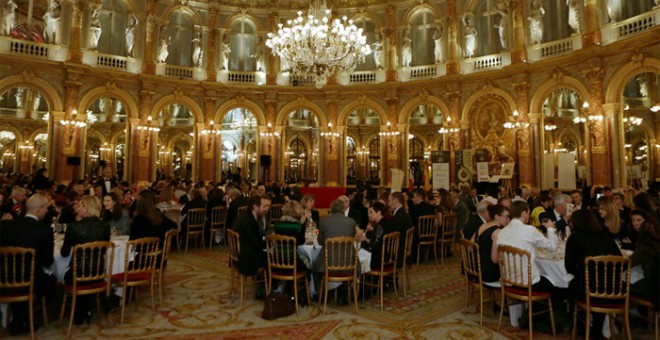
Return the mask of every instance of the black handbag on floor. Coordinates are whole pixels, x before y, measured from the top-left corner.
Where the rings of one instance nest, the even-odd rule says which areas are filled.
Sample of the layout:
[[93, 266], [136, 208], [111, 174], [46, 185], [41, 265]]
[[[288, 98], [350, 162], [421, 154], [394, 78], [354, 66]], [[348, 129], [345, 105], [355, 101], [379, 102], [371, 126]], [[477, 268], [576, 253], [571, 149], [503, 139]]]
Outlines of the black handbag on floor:
[[263, 312], [262, 313], [262, 318], [268, 320], [272, 320], [290, 315], [295, 312], [295, 303], [294, 298], [282, 293], [277, 292], [273, 292], [265, 299]]

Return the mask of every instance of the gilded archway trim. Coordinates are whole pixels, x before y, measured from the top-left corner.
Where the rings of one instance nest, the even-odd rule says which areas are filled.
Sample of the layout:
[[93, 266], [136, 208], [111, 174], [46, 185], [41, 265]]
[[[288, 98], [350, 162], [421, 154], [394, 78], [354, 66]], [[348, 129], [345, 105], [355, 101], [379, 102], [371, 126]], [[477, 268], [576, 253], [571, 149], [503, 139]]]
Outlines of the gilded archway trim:
[[[192, 149], [195, 145], [192, 138], [192, 137], [189, 136], [191, 135], [181, 132], [172, 137], [168, 143], [167, 148], [168, 150], [173, 151], [174, 149], [175, 144], [180, 140], [186, 140], [190, 145]], [[191, 161], [192, 163], [192, 159], [191, 157]]]
[[139, 118], [139, 110], [137, 104], [131, 95], [127, 92], [115, 86], [101, 86], [88, 91], [81, 100], [77, 108], [78, 112], [86, 112], [87, 108], [96, 100], [101, 98], [108, 97], [114, 98], [122, 102], [122, 104], [127, 108], [127, 119], [135, 118]]
[[[111, 143], [113, 147], [113, 150], [117, 146], [119, 138], [123, 136], [125, 138], [124, 143], [124, 144], [128, 144], [128, 140], [126, 140], [126, 133], [123, 131], [117, 131], [111, 138]], [[160, 140], [160, 138], [157, 139]]]
[[348, 125], [348, 119], [351, 113], [360, 108], [366, 108], [370, 109], [375, 112], [378, 116], [382, 124], [387, 121], [387, 116], [386, 109], [373, 100], [364, 98], [363, 100], [359, 98], [352, 101], [343, 107], [339, 115], [337, 120], [339, 125]]
[[646, 56], [643, 60], [637, 62], [633, 61], [622, 66], [614, 72], [606, 87], [605, 103], [615, 103], [620, 102], [623, 91], [628, 82], [634, 77], [641, 73], [649, 72], [654, 73], [660, 76], [660, 60]]
[[87, 139], [89, 139], [89, 134], [93, 135], [98, 138], [101, 144], [102, 145], [103, 145], [108, 142], [105, 135], [98, 130], [93, 128], [89, 128], [87, 131]]
[[245, 108], [251, 111], [257, 121], [257, 125], [262, 126], [267, 124], [265, 116], [263, 110], [255, 103], [251, 101], [247, 100], [238, 100], [234, 99], [226, 102], [221, 105], [216, 111], [213, 119], [215, 123], [219, 123], [223, 122], [226, 115], [230, 110], [237, 108]]
[[381, 28], [385, 27], [385, 23], [377, 16], [372, 15], [368, 12], [364, 12], [362, 13], [358, 13], [351, 17], [348, 18], [352, 19], [355, 22], [359, 20], [368, 20], [372, 22], [374, 26], [374, 29], [375, 33], [379, 33]]
[[203, 113], [201, 108], [196, 101], [189, 97], [184, 95], [179, 95], [171, 94], [164, 97], [160, 99], [152, 106], [153, 108], [149, 115], [154, 119], [157, 119], [160, 112], [165, 106], [176, 103], [183, 104], [188, 107], [194, 118], [194, 123], [203, 123]]
[[43, 126], [43, 127], [38, 128], [32, 132], [32, 133], [29, 137], [28, 141], [31, 142], [33, 142], [38, 135], [41, 134], [48, 134], [48, 128], [47, 126]]
[[450, 109], [440, 98], [430, 95], [423, 98], [422, 96], [417, 96], [407, 101], [403, 106], [400, 111], [399, 119], [398, 124], [408, 124], [410, 118], [413, 113], [420, 105], [425, 104], [432, 104], [436, 106], [440, 111], [443, 117], [448, 117], [450, 114]]
[[492, 87], [487, 87], [489, 88], [482, 89], [476, 92], [468, 98], [463, 107], [463, 110], [461, 116], [461, 122], [469, 122], [470, 120], [469, 114], [473, 108], [473, 105], [482, 97], [490, 95], [496, 95], [502, 97], [512, 111], [517, 109], [517, 105], [509, 93], [501, 89]]
[[300, 99], [302, 100], [297, 100], [284, 105], [277, 115], [275, 126], [281, 126], [285, 125], [290, 113], [298, 109], [307, 109], [311, 111], [317, 117], [319, 124], [319, 128], [327, 126], [328, 121], [326, 115], [322, 113], [324, 112], [319, 106], [310, 101], [306, 99]]
[[0, 95], [12, 88], [21, 86], [32, 87], [39, 90], [45, 98], [49, 106], [49, 110], [51, 111], [63, 112], [63, 104], [60, 98], [60, 95], [55, 88], [51, 86], [48, 82], [36, 77], [27, 77], [23, 75], [14, 75], [0, 80]]
[[225, 20], [224, 25], [220, 28], [230, 31], [235, 23], [240, 21], [244, 21], [249, 22], [254, 29], [254, 33], [258, 35], [258, 32], [265, 29], [260, 25], [259, 20], [248, 14], [244, 13], [239, 13], [232, 16]]
[[582, 100], [589, 100], [590, 96], [588, 88], [581, 82], [577, 79], [569, 76], [563, 76], [560, 81], [551, 78], [542, 83], [536, 90], [533, 95], [530, 102], [530, 113], [538, 113], [542, 112], [544, 100], [554, 91], [561, 88], [569, 88], [576, 91], [580, 96]]

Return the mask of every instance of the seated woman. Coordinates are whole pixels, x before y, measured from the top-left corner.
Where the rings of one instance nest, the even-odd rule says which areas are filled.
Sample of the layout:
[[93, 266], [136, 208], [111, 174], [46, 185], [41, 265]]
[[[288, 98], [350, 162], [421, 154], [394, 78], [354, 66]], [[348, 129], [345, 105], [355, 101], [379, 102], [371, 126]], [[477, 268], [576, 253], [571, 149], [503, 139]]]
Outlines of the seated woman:
[[[176, 223], [167, 218], [163, 213], [156, 209], [155, 202], [155, 194], [149, 191], [144, 190], [138, 194], [138, 199], [136, 205], [136, 209], [134, 218], [131, 224], [131, 232], [130, 239], [133, 240], [148, 237], [159, 237], [159, 248], [162, 249], [167, 231], [178, 228]], [[157, 265], [160, 265], [160, 255], [157, 260]]]
[[488, 283], [494, 283], [500, 280], [499, 255], [497, 251], [497, 247], [493, 247], [500, 229], [506, 226], [510, 221], [508, 210], [502, 205], [498, 204], [488, 206], [488, 211], [491, 221], [482, 225], [477, 232], [476, 237], [476, 242], [479, 246], [479, 252], [483, 282]]
[[620, 218], [620, 214], [618, 209], [610, 199], [603, 197], [598, 200], [599, 214], [600, 218], [599, 220], [601, 228], [606, 231], [616, 240], [620, 241], [626, 238], [629, 233], [625, 222]]
[[156, 206], [159, 210], [164, 211], [171, 208], [177, 208], [181, 209], [181, 205], [178, 202], [174, 196], [174, 188], [171, 186], [167, 186], [162, 190], [160, 195], [161, 201]]
[[303, 196], [300, 202], [304, 210], [304, 214], [309, 222], [310, 217], [312, 221], [318, 226], [320, 218], [319, 212], [316, 210], [314, 210], [315, 204], [315, 198], [313, 194], [309, 193]]
[[[574, 307], [572, 302], [576, 299], [585, 301], [585, 275], [586, 271], [585, 264], [585, 258], [590, 256], [613, 255], [622, 255], [614, 241], [607, 231], [602, 230], [595, 216], [591, 211], [585, 210], [574, 211], [571, 217], [572, 233], [567, 241], [564, 265], [568, 273], [575, 276], [569, 283], [569, 292], [572, 298], [569, 299], [571, 306], [571, 314]], [[601, 313], [592, 313], [593, 321], [591, 329], [591, 333], [595, 339], [601, 338], [602, 327], [605, 315]], [[589, 280], [594, 283], [594, 278]]]
[[630, 216], [630, 226], [628, 227], [629, 235], [621, 240], [623, 249], [634, 250], [637, 242], [640, 228], [644, 223], [649, 223], [654, 226], [653, 218], [649, 216], [649, 214], [643, 210], [636, 209], [631, 211]]
[[[308, 220], [304, 213], [303, 206], [297, 201], [290, 200], [282, 207], [282, 216], [278, 222], [274, 225], [274, 233], [278, 235], [282, 235], [294, 237], [296, 238], [296, 245], [301, 245], [305, 244], [305, 222]], [[298, 270], [306, 270], [306, 266], [302, 260], [298, 259], [296, 263]], [[297, 254], [297, 249], [290, 249], [288, 254]]]
[[[94, 196], [84, 196], [75, 208], [76, 218], [76, 222], [71, 224], [67, 227], [63, 244], [60, 251], [61, 256], [65, 257], [70, 255], [73, 247], [80, 244], [99, 241], [110, 241], [110, 226], [106, 223], [100, 220], [101, 205], [98, 199]], [[93, 295], [84, 295], [77, 298], [74, 322], [78, 325], [82, 324], [85, 320], [89, 321], [91, 318], [91, 308], [94, 297]], [[65, 274], [64, 279], [65, 283], [69, 285], [73, 284], [73, 277], [72, 268], [69, 268]], [[82, 272], [82, 261], [79, 261], [77, 270]], [[70, 263], [73, 264], [73, 258]], [[101, 267], [99, 271], [104, 270]]]
[[543, 213], [553, 205], [553, 200], [550, 196], [546, 194], [542, 194], [535, 200], [533, 204], [534, 208], [532, 210], [529, 220], [529, 224], [530, 224], [540, 229], [542, 222], [541, 224], [540, 215]]
[[649, 300], [653, 298], [652, 290], [655, 289], [657, 292], [658, 287], [652, 285], [650, 273], [659, 271], [657, 259], [660, 251], [660, 242], [654, 225], [648, 221], [641, 224], [638, 230], [639, 233], [635, 250], [631, 258], [632, 263], [631, 267], [641, 266], [645, 277], [630, 285], [630, 291], [632, 295]]
[[368, 217], [370, 222], [367, 226], [365, 233], [359, 233], [357, 237], [358, 241], [361, 241], [361, 247], [371, 252], [372, 253], [370, 267], [374, 269], [380, 270], [382, 253], [382, 241], [384, 234], [384, 224], [386, 225], [392, 218], [388, 207], [383, 203], [379, 201], [374, 201], [368, 209]]
[[116, 235], [130, 235], [129, 215], [127, 210], [123, 208], [119, 201], [119, 197], [115, 193], [111, 192], [103, 195], [103, 203], [102, 220], [110, 225], [112, 231], [116, 231]]

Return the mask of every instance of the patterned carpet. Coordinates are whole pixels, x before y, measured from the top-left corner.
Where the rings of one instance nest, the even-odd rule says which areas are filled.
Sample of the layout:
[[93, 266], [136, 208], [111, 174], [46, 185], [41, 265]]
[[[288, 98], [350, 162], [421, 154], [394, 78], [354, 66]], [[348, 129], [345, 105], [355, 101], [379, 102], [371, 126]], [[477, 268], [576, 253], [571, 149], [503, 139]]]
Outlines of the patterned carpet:
[[[148, 290], [141, 290], [136, 311], [134, 303], [127, 307], [125, 323], [120, 326], [118, 312], [112, 314], [116, 327], [110, 328], [105, 318], [100, 326], [93, 317], [91, 325], [74, 326], [71, 337], [80, 339], [325, 339], [527, 339], [528, 332], [504, 324], [500, 333], [496, 331], [497, 321], [489, 311], [484, 317], [484, 327], [479, 327], [478, 314], [466, 314], [462, 312], [464, 303], [463, 279], [460, 275], [458, 258], [449, 258], [443, 266], [430, 263], [414, 266], [410, 272], [411, 288], [408, 292], [408, 297], [404, 299], [401, 293], [398, 302], [394, 298], [394, 292], [386, 293], [383, 312], [375, 296], [365, 301], [360, 300], [360, 312], [356, 316], [354, 305], [338, 306], [329, 299], [327, 315], [314, 303], [309, 307], [301, 308], [299, 314], [271, 321], [264, 320], [260, 317], [264, 302], [254, 300], [254, 285], [250, 282], [246, 283], [245, 303], [241, 309], [238, 294], [229, 295], [230, 287], [227, 250], [223, 248], [210, 251], [193, 251], [187, 255], [173, 253], [166, 277], [166, 298], [163, 306], [157, 306], [155, 313], [151, 311]], [[37, 332], [37, 339], [63, 339], [66, 335], [66, 327], [58, 327], [59, 309], [61, 301], [59, 297], [49, 302], [50, 318], [51, 322], [48, 327], [41, 326]], [[542, 339], [552, 337], [535, 332], [536, 337]], [[2, 330], [0, 338], [7, 337], [7, 330]]]

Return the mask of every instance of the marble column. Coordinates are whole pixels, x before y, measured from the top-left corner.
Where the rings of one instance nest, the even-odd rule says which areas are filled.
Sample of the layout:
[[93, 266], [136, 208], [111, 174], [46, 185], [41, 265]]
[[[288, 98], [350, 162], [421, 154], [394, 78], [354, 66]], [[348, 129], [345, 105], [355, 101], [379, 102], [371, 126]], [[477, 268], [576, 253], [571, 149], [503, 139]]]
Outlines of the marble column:
[[340, 185], [342, 173], [340, 168], [341, 162], [340, 160], [344, 157], [343, 136], [337, 129], [337, 100], [328, 100], [326, 103], [326, 112], [329, 123], [330, 124], [326, 130], [331, 135], [322, 136], [324, 147], [320, 152], [325, 158], [325, 162], [322, 165], [324, 173], [324, 181], [320, 185], [333, 187]]
[[592, 185], [608, 186], [612, 186], [611, 167], [608, 151], [608, 135], [606, 123], [603, 117], [603, 109], [602, 105], [603, 93], [603, 81], [605, 69], [600, 66], [581, 71], [588, 81], [590, 94], [590, 99], [588, 111], [588, 115], [601, 118], [589, 121], [590, 139], [591, 165]]
[[151, 111], [151, 103], [154, 92], [141, 90], [140, 93], [140, 109], [139, 118], [128, 119], [127, 148], [127, 156], [128, 160], [126, 170], [128, 173], [124, 176], [128, 178], [130, 183], [146, 184], [154, 180], [156, 175], [156, 162], [158, 155], [157, 145], [158, 135], [158, 119], [154, 119], [149, 115]]
[[[69, 46], [69, 56], [68, 60], [72, 62], [82, 63], [82, 20], [84, 9], [84, 1], [73, 1], [71, 28]], [[65, 30], [61, 26], [58, 35]], [[58, 40], [63, 41], [59, 37]]]
[[[516, 140], [515, 146], [517, 151], [518, 175], [518, 186], [526, 186], [530, 189], [533, 185], [534, 171], [534, 162], [531, 157], [532, 143], [531, 135], [529, 126], [525, 127], [524, 126], [516, 130], [515, 134]], [[519, 116], [519, 121], [522, 123], [529, 123], [528, 112], [528, 92], [531, 85], [525, 80], [524, 80], [513, 84], [516, 95], [517, 103], [517, 109]]]
[[525, 14], [524, 7], [527, 2], [525, 1], [512, 1], [510, 9], [512, 13], [512, 29], [513, 49], [511, 59], [512, 57], [512, 64], [526, 62], [527, 58], [526, 47], [525, 24], [524, 18]]
[[528, 129], [531, 146], [530, 149], [533, 158], [530, 157], [532, 163], [537, 165], [533, 171], [533, 177], [534, 179], [531, 183], [532, 187], [543, 187], [542, 179], [543, 169], [541, 165], [543, 161], [543, 148], [542, 150], [543, 143], [541, 139], [542, 138], [543, 130], [540, 125], [541, 114], [537, 113], [528, 113], [528, 117], [530, 125]]
[[198, 179], [204, 181], [214, 181], [219, 178], [217, 168], [219, 162], [215, 159], [220, 157], [215, 157], [219, 154], [217, 151], [221, 142], [221, 138], [216, 132], [222, 130], [222, 124], [216, 124], [213, 120], [213, 115], [215, 111], [215, 107], [216, 99], [211, 97], [206, 97], [204, 100], [204, 123], [197, 123], [197, 145], [195, 146], [197, 158], [198, 169]]
[[602, 105], [606, 131], [610, 131], [609, 135], [610, 139], [609, 143], [611, 146], [609, 154], [609, 158], [612, 165], [612, 181], [611, 186], [615, 188], [623, 187], [626, 182], [626, 175], [625, 166], [626, 166], [624, 145], [625, 143], [625, 128], [622, 122], [623, 116], [620, 103], [610, 103]]

